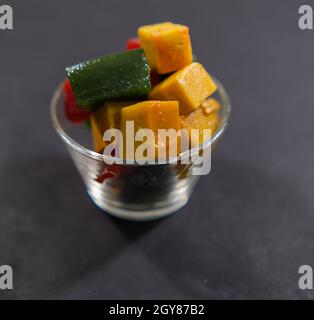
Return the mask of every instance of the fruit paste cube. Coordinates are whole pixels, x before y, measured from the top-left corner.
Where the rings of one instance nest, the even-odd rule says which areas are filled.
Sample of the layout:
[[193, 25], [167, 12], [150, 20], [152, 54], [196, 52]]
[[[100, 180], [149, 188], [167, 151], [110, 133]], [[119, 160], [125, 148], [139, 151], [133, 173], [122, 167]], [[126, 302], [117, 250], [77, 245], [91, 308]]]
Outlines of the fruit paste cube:
[[91, 120], [92, 133], [94, 145], [94, 151], [101, 153], [105, 147], [106, 143], [103, 139], [103, 135], [105, 130], [113, 128], [120, 128], [120, 114], [122, 107], [133, 104], [135, 102], [115, 102], [106, 102], [92, 113]]
[[[219, 118], [217, 112], [206, 113], [201, 106], [194, 111], [189, 114], [190, 115], [180, 117], [181, 123], [181, 128], [184, 128], [188, 130], [190, 141], [190, 146], [191, 148], [195, 147], [200, 144], [202, 144], [212, 136], [216, 131], [218, 127], [219, 123]], [[199, 134], [198, 138], [194, 135], [191, 134], [191, 129], [199, 129]], [[203, 131], [205, 129], [209, 129], [212, 131], [209, 133]]]
[[167, 22], [140, 27], [138, 30], [138, 35], [140, 39], [142, 47], [143, 47], [149, 63], [150, 67], [158, 73], [164, 74], [176, 71], [184, 67], [192, 62], [192, 50], [188, 27], [182, 25]]
[[[141, 102], [121, 109], [121, 127], [124, 137], [125, 143], [131, 143], [130, 139], [134, 139], [131, 135], [126, 133], [126, 121], [134, 121], [134, 134], [140, 129], [148, 129], [152, 130], [155, 136], [154, 144], [154, 148], [158, 150], [158, 129], [175, 129], [177, 132], [180, 128], [179, 106], [177, 101], [152, 101], [148, 100], [148, 101]], [[134, 159], [134, 153], [130, 153], [126, 154], [126, 147], [124, 146], [125, 157], [128, 159]], [[134, 150], [143, 142], [134, 141]], [[167, 152], [170, 145], [167, 142]], [[157, 155], [155, 149], [155, 156]]]
[[176, 100], [179, 102], [180, 110], [180, 114], [186, 115], [196, 109], [208, 97], [216, 91], [217, 87], [214, 81], [201, 64], [194, 62], [177, 72], [171, 75], [153, 88], [149, 95], [149, 99], [164, 100]]
[[213, 98], [209, 98], [202, 102], [201, 107], [202, 108], [204, 113], [207, 114], [208, 114], [219, 111], [221, 109], [221, 105], [217, 100]]

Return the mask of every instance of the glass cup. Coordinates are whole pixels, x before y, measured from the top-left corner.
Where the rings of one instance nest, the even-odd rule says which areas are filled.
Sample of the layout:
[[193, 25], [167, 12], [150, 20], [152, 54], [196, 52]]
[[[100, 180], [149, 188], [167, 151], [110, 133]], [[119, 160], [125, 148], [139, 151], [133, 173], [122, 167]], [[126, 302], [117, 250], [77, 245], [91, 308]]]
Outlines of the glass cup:
[[[92, 141], [91, 134], [86, 124], [72, 124], [66, 117], [64, 111], [64, 98], [61, 83], [53, 96], [51, 103], [51, 115], [53, 126], [67, 147], [72, 159], [82, 178], [88, 193], [93, 201], [97, 206], [113, 216], [130, 220], [147, 220], [161, 218], [175, 212], [186, 204], [200, 176], [192, 174], [193, 160], [189, 157], [189, 161], [181, 161], [193, 152], [185, 151], [174, 161], [170, 161], [165, 164], [119, 164], [107, 165], [104, 161], [103, 155], [92, 151]], [[221, 138], [227, 126], [231, 110], [230, 102], [225, 90], [218, 80], [214, 80], [219, 88], [214, 96], [222, 106], [219, 112], [219, 127], [210, 140], [201, 147], [204, 149], [209, 147], [213, 149]]]

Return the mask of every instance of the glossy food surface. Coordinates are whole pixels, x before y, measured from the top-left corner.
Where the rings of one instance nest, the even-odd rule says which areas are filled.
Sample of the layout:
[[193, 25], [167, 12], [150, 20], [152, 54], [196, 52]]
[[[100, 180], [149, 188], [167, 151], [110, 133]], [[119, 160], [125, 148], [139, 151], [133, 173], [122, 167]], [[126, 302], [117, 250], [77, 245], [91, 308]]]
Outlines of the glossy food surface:
[[106, 100], [123, 99], [135, 99], [146, 96], [149, 92], [151, 88], [150, 79], [150, 70], [143, 49], [137, 49], [105, 56], [87, 61], [73, 66], [66, 69], [67, 75], [70, 81], [77, 100], [80, 105], [89, 107], [95, 104]]
[[200, 63], [194, 62], [173, 74], [154, 87], [149, 96], [150, 99], [165, 100], [178, 100], [180, 107], [180, 113], [185, 115], [196, 109], [205, 99], [216, 91], [217, 87], [211, 77]]
[[148, 59], [148, 61], [152, 69], [156, 71], [160, 74], [164, 74], [176, 71], [191, 63], [193, 58], [192, 54], [192, 50], [189, 32], [189, 28], [186, 26], [169, 22], [162, 23], [140, 27], [138, 30], [139, 37]]

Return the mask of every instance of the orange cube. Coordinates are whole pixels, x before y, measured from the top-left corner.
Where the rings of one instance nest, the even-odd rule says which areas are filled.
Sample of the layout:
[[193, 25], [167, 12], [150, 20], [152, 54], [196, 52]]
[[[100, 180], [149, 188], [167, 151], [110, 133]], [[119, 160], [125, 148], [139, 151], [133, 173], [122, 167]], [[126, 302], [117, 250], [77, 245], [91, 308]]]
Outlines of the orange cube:
[[[206, 113], [201, 106], [194, 111], [189, 114], [190, 115], [180, 117], [181, 121], [181, 128], [184, 128], [188, 130], [190, 141], [190, 147], [192, 148], [207, 141], [216, 131], [218, 127], [219, 123], [219, 119], [217, 111]], [[191, 129], [199, 129], [198, 136], [191, 134]], [[204, 129], [210, 129], [210, 132], [204, 131]]]
[[151, 68], [160, 74], [164, 74], [176, 71], [184, 67], [192, 62], [192, 50], [188, 27], [170, 22], [167, 22], [140, 27], [138, 30], [138, 34], [142, 46], [144, 50]]
[[182, 69], [171, 75], [152, 89], [149, 95], [149, 99], [164, 100], [178, 100], [180, 107], [180, 114], [186, 115], [199, 107], [204, 100], [215, 92], [217, 88], [216, 84], [201, 64], [194, 62]]
[[99, 153], [101, 153], [105, 147], [106, 143], [103, 139], [103, 134], [107, 129], [116, 128], [120, 128], [120, 112], [123, 107], [130, 105], [135, 102], [106, 102], [101, 106], [94, 111], [91, 116], [91, 124], [92, 134], [94, 146], [94, 150]]
[[[158, 129], [173, 129], [177, 132], [180, 128], [179, 106], [177, 101], [152, 101], [148, 100], [121, 109], [121, 129], [123, 133], [125, 143], [134, 143], [134, 148], [137, 149], [142, 142], [129, 140], [135, 138], [130, 135], [131, 134], [126, 132], [126, 121], [134, 121], [134, 134], [140, 129], [150, 129], [154, 134], [153, 148], [155, 148], [155, 155], [158, 148]], [[125, 158], [133, 160], [134, 154], [127, 154], [126, 150], [126, 146], [124, 146]], [[169, 144], [162, 147], [169, 148]]]
[[217, 100], [213, 98], [208, 98], [210, 99], [206, 99], [201, 105], [201, 109], [202, 108], [204, 113], [207, 114], [208, 114], [219, 111], [221, 109], [221, 105]]

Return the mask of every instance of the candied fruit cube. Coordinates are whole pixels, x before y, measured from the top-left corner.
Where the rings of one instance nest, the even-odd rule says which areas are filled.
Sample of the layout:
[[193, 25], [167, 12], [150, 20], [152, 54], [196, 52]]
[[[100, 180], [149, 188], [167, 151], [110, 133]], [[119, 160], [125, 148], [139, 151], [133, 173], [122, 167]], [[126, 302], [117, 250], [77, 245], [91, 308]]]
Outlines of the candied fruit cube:
[[196, 109], [204, 100], [215, 92], [217, 88], [216, 84], [211, 77], [200, 63], [194, 62], [182, 69], [171, 75], [152, 89], [149, 95], [149, 99], [164, 100], [178, 100], [180, 107], [180, 114], [186, 115]]
[[[132, 135], [126, 134], [126, 121], [134, 121], [134, 134], [140, 129], [151, 129], [155, 135], [154, 146], [156, 155], [158, 147], [158, 129], [175, 129], [177, 132], [180, 128], [179, 106], [177, 101], [144, 101], [121, 109], [121, 128], [124, 136], [125, 144], [132, 142], [128, 139], [133, 139]], [[132, 149], [131, 152], [126, 151], [126, 147], [124, 145], [124, 156], [128, 159], [134, 159], [134, 154]], [[167, 148], [167, 155], [169, 152], [170, 143], [167, 143], [161, 147]], [[134, 148], [136, 149], [142, 142], [134, 141]], [[174, 141], [177, 145], [178, 140]]]
[[221, 105], [217, 100], [213, 98], [209, 98], [202, 102], [201, 107], [202, 108], [204, 113], [207, 114], [209, 114], [220, 110], [221, 109]]
[[[188, 130], [190, 141], [190, 147], [192, 148], [207, 141], [216, 131], [219, 123], [219, 119], [217, 111], [207, 113], [201, 106], [194, 111], [189, 114], [190, 115], [180, 117], [181, 123], [181, 128], [184, 128]], [[191, 129], [199, 129], [199, 136], [191, 135]], [[205, 129], [211, 129], [210, 133], [203, 131]]]
[[120, 114], [122, 107], [133, 104], [135, 102], [115, 102], [106, 102], [92, 113], [91, 119], [92, 137], [93, 137], [94, 149], [96, 152], [101, 153], [105, 147], [106, 143], [103, 139], [103, 135], [105, 130], [113, 128], [120, 128]]
[[149, 63], [150, 67], [158, 73], [160, 74], [164, 74], [176, 71], [191, 63], [193, 58], [192, 54], [192, 50], [188, 27], [183, 25], [175, 24], [168, 22], [162, 23], [139, 27], [138, 31], [138, 35], [140, 39], [142, 47], [143, 47]]

